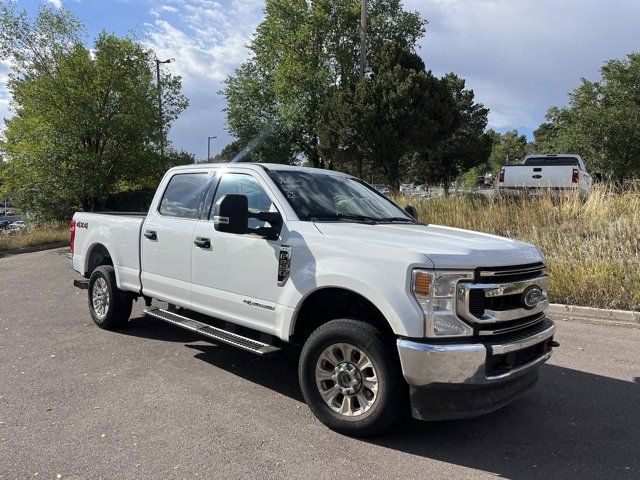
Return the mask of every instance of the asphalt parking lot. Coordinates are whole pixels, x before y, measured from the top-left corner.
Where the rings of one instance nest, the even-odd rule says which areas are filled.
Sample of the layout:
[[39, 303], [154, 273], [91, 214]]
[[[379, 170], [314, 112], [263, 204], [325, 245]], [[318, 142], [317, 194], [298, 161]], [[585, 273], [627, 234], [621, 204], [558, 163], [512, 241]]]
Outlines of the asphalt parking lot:
[[60, 249], [0, 258], [0, 479], [45, 478], [209, 478], [241, 478], [272, 479], [295, 478], [397, 478], [626, 479], [640, 479], [640, 329], [559, 321], [557, 338], [562, 344], [549, 364], [544, 366], [539, 386], [501, 411], [473, 420], [427, 423], [408, 421], [378, 439], [358, 440], [331, 432], [314, 419], [303, 402], [297, 385], [296, 358], [262, 359], [227, 346], [215, 345], [174, 327], [143, 318], [138, 303], [128, 329], [118, 332], [101, 331], [89, 318], [85, 292], [74, 289], [65, 250]]

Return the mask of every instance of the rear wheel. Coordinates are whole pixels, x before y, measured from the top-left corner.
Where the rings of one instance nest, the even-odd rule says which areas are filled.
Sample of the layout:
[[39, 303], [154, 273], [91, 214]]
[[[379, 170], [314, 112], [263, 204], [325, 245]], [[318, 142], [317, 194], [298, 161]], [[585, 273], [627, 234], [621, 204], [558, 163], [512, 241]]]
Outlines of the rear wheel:
[[305, 400], [316, 417], [329, 428], [347, 434], [359, 436], [370, 436], [381, 432], [393, 424], [402, 413], [403, 399], [406, 394], [396, 353], [386, 344], [380, 331], [366, 323], [349, 319], [340, 319], [326, 323], [313, 332], [303, 347], [299, 367], [299, 380]]
[[107, 329], [112, 329], [123, 327], [127, 322], [130, 316], [132, 308], [132, 297], [127, 293], [117, 288], [115, 273], [113, 266], [107, 265], [103, 265], [96, 268], [92, 273], [89, 280], [88, 295], [88, 301], [90, 313], [94, 321], [100, 328]]

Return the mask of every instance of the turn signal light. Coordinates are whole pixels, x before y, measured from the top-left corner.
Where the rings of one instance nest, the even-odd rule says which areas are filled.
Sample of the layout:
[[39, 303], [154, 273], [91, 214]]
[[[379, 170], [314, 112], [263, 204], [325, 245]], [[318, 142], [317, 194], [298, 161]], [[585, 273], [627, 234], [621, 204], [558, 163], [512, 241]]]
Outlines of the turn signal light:
[[430, 288], [431, 274], [424, 272], [416, 272], [414, 282], [414, 293], [416, 294], [428, 296], [430, 292]]

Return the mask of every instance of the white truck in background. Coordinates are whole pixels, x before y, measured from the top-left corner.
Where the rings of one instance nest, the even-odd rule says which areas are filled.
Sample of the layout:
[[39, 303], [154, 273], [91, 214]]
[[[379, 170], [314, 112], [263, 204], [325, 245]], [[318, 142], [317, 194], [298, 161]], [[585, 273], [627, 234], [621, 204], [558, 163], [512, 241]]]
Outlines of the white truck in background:
[[412, 208], [402, 209], [365, 182], [343, 173], [282, 165], [242, 164], [181, 166], [170, 169], [160, 183], [147, 215], [76, 212], [71, 224], [70, 257], [72, 267], [84, 278], [73, 281], [76, 286], [88, 290], [88, 308], [95, 323], [103, 329], [126, 328], [134, 300], [144, 299], [147, 316], [197, 333], [215, 342], [228, 344], [259, 355], [271, 355], [293, 346], [301, 348], [298, 377], [305, 400], [316, 417], [327, 426], [345, 434], [374, 435], [394, 423], [410, 400], [413, 417], [429, 421], [480, 415], [508, 404], [537, 382], [539, 368], [551, 355], [555, 325], [545, 312], [549, 304], [544, 258], [535, 246], [489, 234], [419, 223]]
[[544, 194], [551, 192], [558, 194], [577, 191], [582, 199], [588, 198], [592, 189], [592, 178], [586, 170], [583, 160], [579, 155], [569, 154], [549, 154], [543, 155], [536, 154], [526, 156], [520, 165], [505, 165], [501, 167], [498, 178], [496, 196], [501, 197]]

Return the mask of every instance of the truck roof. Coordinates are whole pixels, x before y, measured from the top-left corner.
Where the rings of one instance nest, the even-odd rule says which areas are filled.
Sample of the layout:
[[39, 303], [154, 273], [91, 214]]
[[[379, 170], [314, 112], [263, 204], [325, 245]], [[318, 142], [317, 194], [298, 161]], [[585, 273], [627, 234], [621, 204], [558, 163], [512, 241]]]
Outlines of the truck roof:
[[558, 154], [553, 153], [555, 154], [529, 154], [525, 156], [525, 159], [531, 157], [545, 157], [549, 158], [558, 157], [567, 157], [580, 158], [580, 156], [576, 154], [572, 154], [556, 153]]
[[177, 170], [192, 169], [213, 168], [238, 167], [245, 168], [256, 171], [262, 170], [289, 171], [302, 171], [314, 174], [319, 174], [332, 175], [346, 177], [350, 177], [351, 175], [344, 173], [331, 170], [282, 164], [272, 163], [240, 162], [236, 163], [204, 163], [181, 165], [170, 168], [170, 171]]

